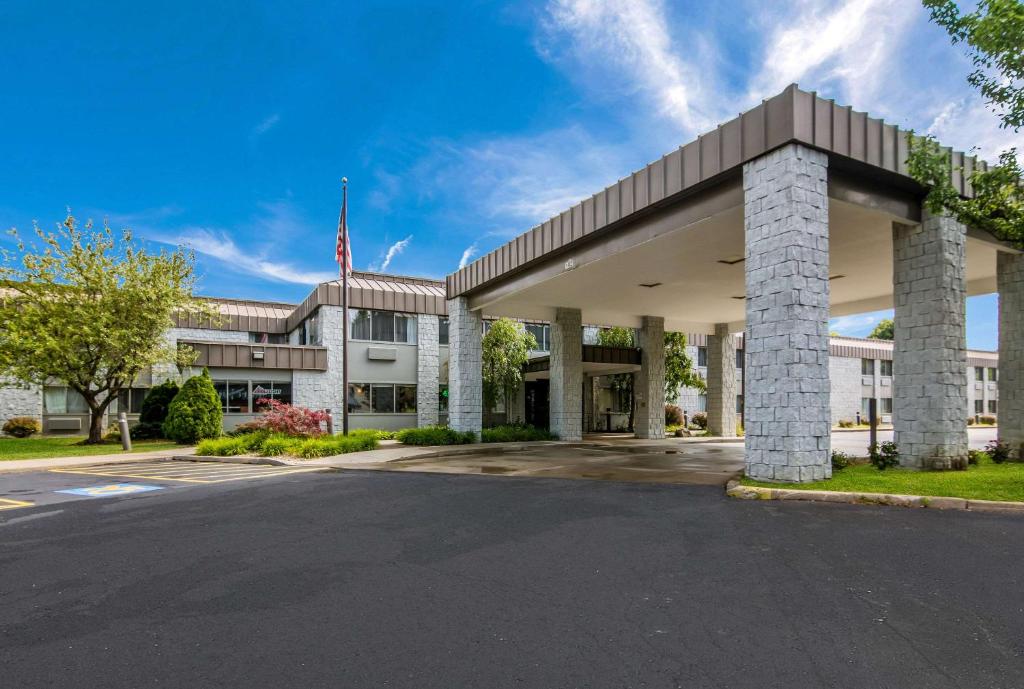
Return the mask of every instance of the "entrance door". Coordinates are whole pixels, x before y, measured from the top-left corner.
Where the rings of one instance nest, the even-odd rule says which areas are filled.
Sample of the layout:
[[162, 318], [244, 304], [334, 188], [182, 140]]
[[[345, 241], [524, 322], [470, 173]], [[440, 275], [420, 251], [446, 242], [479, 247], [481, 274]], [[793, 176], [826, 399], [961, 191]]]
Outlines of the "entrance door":
[[549, 380], [544, 379], [525, 382], [525, 417], [526, 423], [538, 428], [549, 428]]

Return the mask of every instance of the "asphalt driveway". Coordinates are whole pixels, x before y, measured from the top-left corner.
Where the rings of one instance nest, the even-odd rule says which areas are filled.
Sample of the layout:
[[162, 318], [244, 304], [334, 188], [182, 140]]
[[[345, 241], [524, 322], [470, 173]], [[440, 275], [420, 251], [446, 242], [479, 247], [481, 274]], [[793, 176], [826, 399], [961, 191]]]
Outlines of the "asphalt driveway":
[[717, 487], [370, 472], [337, 472], [175, 488], [134, 496], [85, 500], [0, 513], [0, 662], [4, 686], [21, 687], [489, 687], [899, 687], [1019, 687], [1024, 673], [1024, 591], [1019, 553], [1024, 552], [1024, 520], [1012, 516], [856, 506], [731, 501]]

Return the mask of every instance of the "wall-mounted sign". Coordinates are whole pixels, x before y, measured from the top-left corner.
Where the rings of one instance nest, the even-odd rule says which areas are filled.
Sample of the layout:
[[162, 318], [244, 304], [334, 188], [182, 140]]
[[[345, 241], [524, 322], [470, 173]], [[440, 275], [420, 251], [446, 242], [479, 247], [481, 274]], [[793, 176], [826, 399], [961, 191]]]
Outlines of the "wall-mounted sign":
[[564, 262], [564, 270], [566, 271], [573, 270], [576, 266], [575, 260], [572, 258], [569, 259]]
[[282, 393], [282, 389], [278, 388], [266, 388], [261, 385], [256, 385], [252, 390], [252, 395], [279, 395]]

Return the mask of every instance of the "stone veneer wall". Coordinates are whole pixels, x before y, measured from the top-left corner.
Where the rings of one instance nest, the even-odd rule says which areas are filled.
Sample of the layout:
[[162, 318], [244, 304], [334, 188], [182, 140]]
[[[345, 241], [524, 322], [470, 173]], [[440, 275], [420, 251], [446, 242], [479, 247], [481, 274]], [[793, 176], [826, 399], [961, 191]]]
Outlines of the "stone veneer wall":
[[449, 318], [449, 426], [457, 431], [470, 431], [479, 435], [482, 428], [483, 398], [482, 393], [482, 320], [480, 312], [470, 310], [467, 297], [458, 297], [447, 302]]
[[735, 437], [737, 433], [736, 396], [738, 389], [736, 358], [736, 342], [734, 337], [730, 335], [727, 324], [715, 324], [715, 335], [707, 337], [707, 413], [708, 429], [712, 436]]
[[665, 364], [664, 317], [643, 316], [638, 335], [638, 345], [641, 349], [641, 370], [635, 374], [634, 383], [636, 401], [635, 430], [636, 437], [644, 439], [665, 438]]
[[582, 439], [582, 404], [583, 382], [582, 351], [582, 315], [579, 309], [557, 308], [551, 328], [550, 377], [550, 430], [562, 441], [577, 441]]
[[745, 445], [748, 476], [764, 480], [811, 481], [830, 477], [829, 286], [829, 240], [826, 154], [797, 144], [788, 144], [744, 165], [744, 218], [746, 246], [746, 424]]
[[41, 421], [43, 410], [43, 403], [42, 388], [38, 386], [23, 385], [6, 378], [0, 381], [0, 427], [10, 419], [15, 417], [26, 416], [34, 418]]
[[848, 357], [830, 357], [829, 365], [831, 416], [831, 426], [837, 426], [840, 420], [849, 421], [855, 421], [857, 413], [861, 410], [862, 388], [861, 359]]
[[418, 426], [435, 425], [439, 423], [439, 317], [435, 315], [418, 314], [417, 319], [417, 420]]
[[998, 401], [999, 439], [1013, 446], [1020, 459], [1024, 460], [1024, 256], [999, 252], [997, 262], [997, 277], [999, 296], [999, 352]]
[[293, 404], [313, 409], [329, 409], [333, 415], [335, 433], [341, 433], [343, 425], [343, 412], [346, 396], [343, 386], [343, 366], [344, 344], [343, 338], [344, 312], [341, 306], [320, 306], [319, 310], [321, 322], [322, 346], [327, 348], [328, 365], [326, 371], [305, 371], [295, 370], [292, 374], [292, 392]]
[[948, 468], [966, 465], [968, 442], [964, 411], [967, 405], [966, 352], [966, 331], [965, 228], [952, 218], [933, 215], [925, 211], [920, 225], [893, 224], [895, 329], [893, 364], [893, 417], [896, 443], [900, 452], [900, 464], [911, 467]]

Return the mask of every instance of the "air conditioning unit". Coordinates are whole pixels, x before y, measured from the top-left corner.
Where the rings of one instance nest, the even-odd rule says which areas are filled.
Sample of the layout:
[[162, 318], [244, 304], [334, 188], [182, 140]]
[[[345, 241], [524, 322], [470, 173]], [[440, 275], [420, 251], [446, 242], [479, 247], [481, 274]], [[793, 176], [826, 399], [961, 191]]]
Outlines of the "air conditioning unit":
[[260, 350], [253, 350], [252, 353], [252, 359], [255, 360], [262, 361], [264, 358], [264, 351]]

